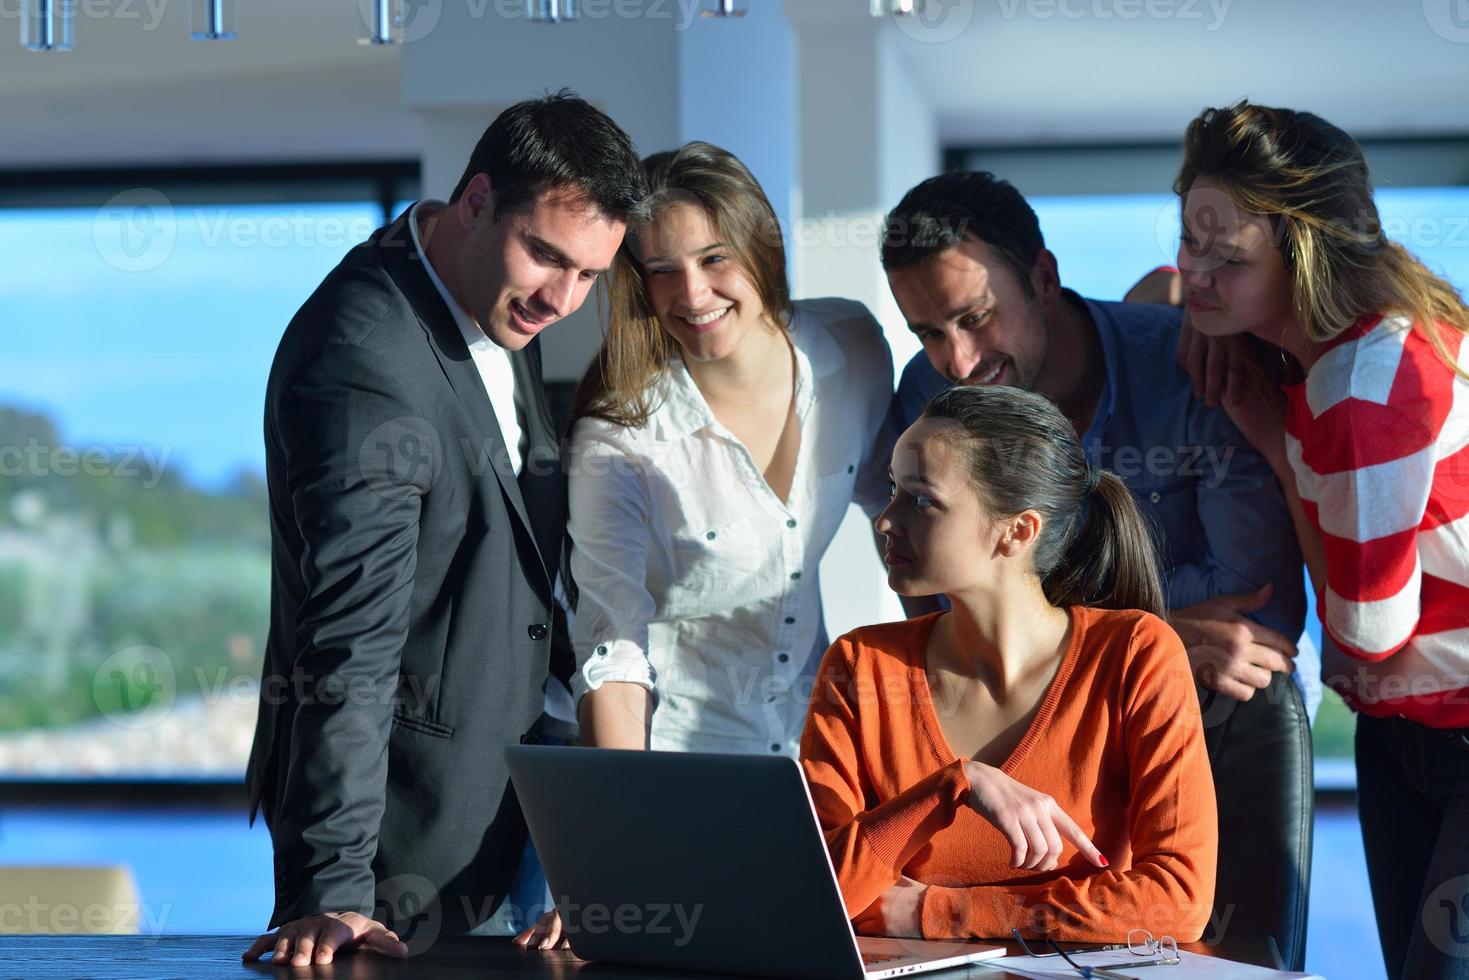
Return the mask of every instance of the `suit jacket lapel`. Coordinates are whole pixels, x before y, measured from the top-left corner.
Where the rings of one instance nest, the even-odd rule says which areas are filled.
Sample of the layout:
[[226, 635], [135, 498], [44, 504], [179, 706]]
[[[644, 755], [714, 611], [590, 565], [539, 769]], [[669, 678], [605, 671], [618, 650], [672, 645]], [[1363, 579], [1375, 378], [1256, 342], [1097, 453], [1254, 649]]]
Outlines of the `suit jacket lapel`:
[[525, 348], [511, 354], [517, 394], [527, 438], [526, 459], [518, 480], [540, 552], [547, 565], [548, 574], [553, 578], [559, 558], [566, 520], [565, 484], [560, 463], [560, 450], [541, 374], [538, 337]]
[[[510, 462], [510, 456], [482, 379], [450, 310], [428, 276], [408, 230], [408, 209], [397, 221], [383, 229], [376, 242], [385, 268], [411, 305], [456, 396], [469, 414], [481, 440], [479, 446], [445, 447], [446, 452], [457, 449], [465, 451], [471, 472], [479, 474], [487, 464], [494, 473], [504, 497], [535, 548], [542, 572], [548, 567]], [[545, 587], [549, 596], [551, 576], [547, 573]]]

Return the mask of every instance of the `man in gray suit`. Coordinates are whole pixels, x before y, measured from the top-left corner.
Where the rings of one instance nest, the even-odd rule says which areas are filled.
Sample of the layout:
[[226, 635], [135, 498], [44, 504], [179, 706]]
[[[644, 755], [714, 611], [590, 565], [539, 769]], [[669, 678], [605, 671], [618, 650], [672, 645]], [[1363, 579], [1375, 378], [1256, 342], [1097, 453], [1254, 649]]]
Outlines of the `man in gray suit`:
[[247, 777], [252, 816], [262, 809], [274, 843], [276, 900], [271, 927], [243, 956], [248, 961], [273, 951], [276, 964], [325, 963], [341, 948], [358, 945], [402, 957], [425, 921], [435, 934], [470, 932], [502, 903], [522, 857], [526, 831], [503, 766], [502, 746], [535, 738], [548, 680], [556, 573], [565, 521], [564, 484], [541, 376], [537, 333], [578, 308], [612, 260], [645, 193], [640, 162], [630, 140], [606, 115], [567, 92], [511, 106], [486, 129], [449, 203], [422, 201], [348, 254], [305, 303], [284, 332], [267, 384], [265, 430], [273, 550], [272, 613], [256, 734]]

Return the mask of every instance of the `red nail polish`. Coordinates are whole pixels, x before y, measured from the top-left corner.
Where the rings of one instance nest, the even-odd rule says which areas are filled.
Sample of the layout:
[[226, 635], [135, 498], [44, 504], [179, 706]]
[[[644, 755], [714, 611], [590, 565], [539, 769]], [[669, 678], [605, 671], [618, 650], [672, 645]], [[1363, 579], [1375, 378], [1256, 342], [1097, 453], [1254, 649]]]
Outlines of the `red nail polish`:
[[1105, 867], [1109, 867], [1110, 863], [1105, 855], [1100, 855], [1101, 866]]

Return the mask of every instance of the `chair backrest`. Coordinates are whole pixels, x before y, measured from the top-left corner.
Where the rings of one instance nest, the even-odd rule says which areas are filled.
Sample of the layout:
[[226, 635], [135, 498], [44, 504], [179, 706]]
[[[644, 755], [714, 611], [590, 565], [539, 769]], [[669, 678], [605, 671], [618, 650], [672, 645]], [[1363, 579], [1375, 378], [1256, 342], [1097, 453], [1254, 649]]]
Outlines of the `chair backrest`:
[[1288, 674], [1274, 673], [1270, 685], [1245, 703], [1200, 688], [1205, 737], [1217, 794], [1220, 836], [1214, 914], [1203, 938], [1212, 942], [1228, 934], [1269, 936], [1277, 945], [1285, 970], [1304, 970], [1314, 811], [1313, 756], [1309, 722], [1299, 690]]
[[0, 909], [10, 909], [12, 914], [0, 917], [0, 933], [23, 934], [136, 934], [139, 930], [141, 905], [131, 870], [126, 866], [0, 866]]

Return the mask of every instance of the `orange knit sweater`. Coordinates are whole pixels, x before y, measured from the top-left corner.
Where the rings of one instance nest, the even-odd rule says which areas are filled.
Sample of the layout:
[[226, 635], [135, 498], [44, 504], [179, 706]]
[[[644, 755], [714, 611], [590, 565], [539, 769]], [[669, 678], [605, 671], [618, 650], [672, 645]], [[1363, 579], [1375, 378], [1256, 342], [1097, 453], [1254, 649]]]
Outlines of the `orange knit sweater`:
[[802, 745], [803, 765], [850, 916], [857, 920], [902, 874], [928, 885], [921, 910], [924, 937], [1006, 938], [1016, 926], [1028, 938], [1045, 934], [1062, 941], [1120, 941], [1137, 926], [1187, 942], [1199, 939], [1209, 919], [1215, 885], [1217, 842], [1216, 803], [1194, 684], [1182, 643], [1166, 624], [1148, 613], [1071, 607], [1072, 635], [1060, 666], [1025, 736], [1001, 768], [1009, 776], [1056, 799], [1111, 862], [1099, 870], [1066, 841], [1059, 868], [1046, 874], [1009, 867], [1011, 848], [998, 830], [969, 806], [969, 784], [937, 721], [925, 674], [926, 641], [940, 614], [854, 630], [829, 647], [817, 676]]

